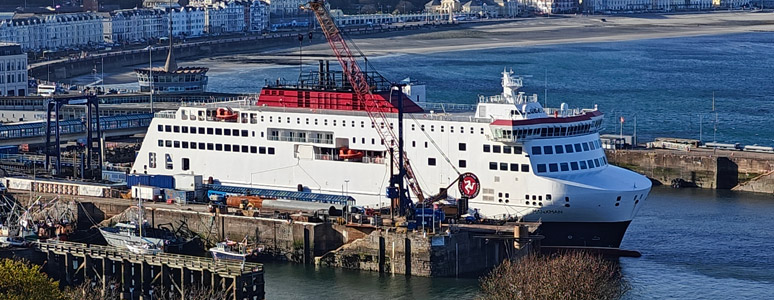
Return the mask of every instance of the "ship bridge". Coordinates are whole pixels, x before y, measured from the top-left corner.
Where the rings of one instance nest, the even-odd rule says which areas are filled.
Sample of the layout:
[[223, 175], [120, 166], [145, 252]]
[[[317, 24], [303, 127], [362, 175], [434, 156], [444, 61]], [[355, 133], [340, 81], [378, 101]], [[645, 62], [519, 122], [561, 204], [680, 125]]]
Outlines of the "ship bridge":
[[475, 114], [475, 118], [479, 120], [486, 120], [490, 121], [491, 140], [507, 143], [522, 143], [527, 139], [581, 135], [598, 132], [604, 115], [596, 109], [570, 109], [564, 102], [559, 109], [544, 108], [539, 102], [536, 94], [528, 95], [518, 90], [523, 87], [523, 77], [514, 75], [512, 71], [503, 70], [502, 75], [502, 94], [486, 97], [480, 95]]

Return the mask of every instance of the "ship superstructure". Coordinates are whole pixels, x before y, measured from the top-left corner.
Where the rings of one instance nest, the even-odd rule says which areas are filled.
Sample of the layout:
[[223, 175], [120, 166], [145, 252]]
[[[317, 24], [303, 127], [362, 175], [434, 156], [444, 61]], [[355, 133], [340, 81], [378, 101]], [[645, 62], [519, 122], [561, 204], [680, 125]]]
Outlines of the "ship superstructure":
[[[312, 102], [312, 90], [265, 87], [257, 101], [246, 100], [237, 103], [182, 107], [177, 110], [156, 113], [131, 172], [168, 175], [193, 173], [226, 185], [295, 191], [300, 187], [311, 192], [348, 194], [356, 199], [358, 205], [379, 207], [391, 205], [384, 195], [392, 167], [382, 142], [374, 127], [397, 126], [397, 116], [393, 109], [398, 101], [404, 101], [404, 107], [415, 108], [404, 121], [405, 148], [423, 190], [432, 193], [447, 187], [462, 171], [477, 174], [482, 188], [479, 197], [470, 200], [470, 206], [489, 218], [540, 221], [547, 245], [619, 246], [628, 225], [649, 193], [652, 184], [646, 177], [608, 164], [598, 136], [604, 115], [596, 109], [570, 109], [564, 104], [558, 109], [546, 109], [537, 101], [537, 97], [519, 91], [523, 84], [522, 79], [505, 70], [502, 75], [502, 94], [490, 97], [480, 97], [473, 113], [439, 113], [417, 109], [416, 96], [388, 90], [382, 103], [389, 124], [375, 123], [356, 105], [313, 106], [312, 103], [342, 103], [341, 98], [318, 97]], [[448, 190], [449, 196], [458, 197], [457, 191]]]

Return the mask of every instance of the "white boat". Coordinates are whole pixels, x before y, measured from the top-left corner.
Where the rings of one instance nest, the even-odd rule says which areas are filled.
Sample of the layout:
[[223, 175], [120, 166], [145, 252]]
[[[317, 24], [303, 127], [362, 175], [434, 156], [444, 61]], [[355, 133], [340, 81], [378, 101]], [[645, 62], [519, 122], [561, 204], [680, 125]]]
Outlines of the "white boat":
[[251, 254], [248, 251], [246, 242], [239, 243], [235, 241], [231, 241], [227, 240], [227, 241], [217, 243], [216, 246], [209, 249], [214, 260], [218, 261], [223, 260], [242, 262], [245, 261], [247, 256]]
[[150, 242], [142, 242], [140, 243], [129, 243], [125, 245], [128, 250], [136, 254], [147, 255], [155, 255], [163, 252], [163, 250], [156, 245]]
[[[434, 109], [423, 109], [413, 101], [425, 99], [421, 85], [405, 86], [403, 100], [389, 87], [383, 88], [376, 84], [374, 94], [389, 124], [373, 124], [362, 103], [355, 103], [348, 85], [334, 80], [344, 78], [340, 72], [324, 71], [321, 64], [319, 75], [299, 86], [273, 85], [263, 88], [259, 100], [182, 107], [176, 110], [156, 113], [132, 169], [132, 173], [173, 175], [182, 173], [201, 175], [222, 185], [290, 191], [304, 190], [319, 193], [351, 195], [362, 206], [378, 207], [389, 206], [390, 202], [383, 194], [393, 168], [388, 159], [389, 155], [375, 127], [389, 126], [397, 129], [397, 103], [402, 102], [406, 115], [404, 123], [405, 150], [417, 179], [424, 191], [437, 191], [448, 186], [458, 175], [457, 171], [475, 173], [480, 183], [480, 195], [469, 200], [470, 208], [478, 208], [481, 215], [493, 219], [515, 219], [543, 222], [539, 229], [546, 236], [543, 245], [618, 247], [629, 225], [650, 192], [651, 182], [645, 176], [608, 164], [599, 136], [604, 116], [596, 107], [589, 109], [572, 109], [563, 104], [557, 109], [543, 108], [536, 95], [528, 95], [519, 91], [523, 80], [509, 72], [502, 72], [502, 94], [489, 97], [481, 96], [470, 110], [440, 113], [444, 110], [463, 106], [434, 104]], [[448, 190], [449, 196], [460, 197], [461, 191]]]

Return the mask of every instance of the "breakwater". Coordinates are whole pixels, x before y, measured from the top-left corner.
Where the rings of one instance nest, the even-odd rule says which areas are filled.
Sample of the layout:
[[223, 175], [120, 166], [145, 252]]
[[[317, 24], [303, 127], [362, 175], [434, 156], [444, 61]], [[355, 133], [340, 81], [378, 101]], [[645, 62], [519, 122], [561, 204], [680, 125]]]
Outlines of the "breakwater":
[[647, 176], [657, 184], [669, 185], [675, 180], [682, 180], [688, 184], [703, 188], [718, 189], [731, 189], [745, 191], [774, 193], [774, 188], [769, 183], [774, 181], [770, 173], [774, 170], [774, 154], [706, 149], [683, 151], [660, 149], [648, 149], [646, 150], [607, 150], [607, 156], [610, 163], [639, 172]]

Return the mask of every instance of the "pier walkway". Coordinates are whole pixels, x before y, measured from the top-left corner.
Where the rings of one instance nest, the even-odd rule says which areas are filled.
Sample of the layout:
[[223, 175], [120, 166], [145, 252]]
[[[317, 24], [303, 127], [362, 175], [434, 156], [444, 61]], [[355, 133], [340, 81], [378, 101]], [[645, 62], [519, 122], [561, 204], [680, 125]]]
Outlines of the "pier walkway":
[[[123, 115], [100, 117], [100, 127], [105, 137], [145, 133], [153, 117], [153, 114], [134, 114], [130, 115]], [[45, 142], [46, 132], [46, 121], [31, 122], [7, 125], [0, 125], [0, 145], [17, 145], [27, 143], [41, 143]], [[62, 140], [71, 140], [86, 136], [86, 122], [79, 119], [70, 120], [59, 121], [60, 132]]]
[[60, 283], [68, 285], [77, 285], [90, 280], [97, 283], [104, 289], [110, 289], [111, 285], [120, 291], [123, 299], [149, 299], [155, 288], [175, 294], [172, 298], [185, 299], [194, 289], [211, 288], [216, 291], [225, 293], [225, 299], [241, 300], [246, 299], [256, 300], [265, 298], [263, 268], [262, 264], [221, 261], [217, 262], [210, 258], [163, 253], [155, 255], [141, 255], [112, 247], [59, 241], [43, 241], [38, 244], [38, 250], [47, 255], [47, 274], [60, 274]]

